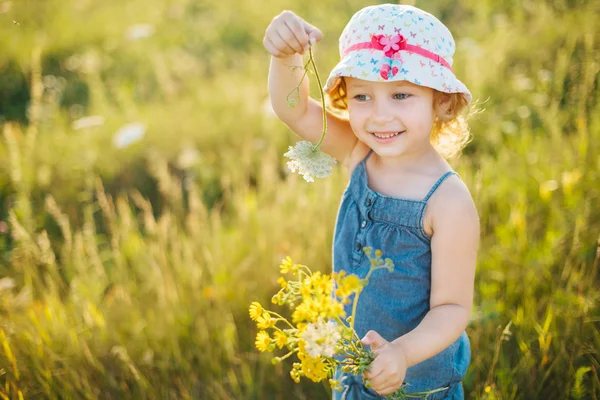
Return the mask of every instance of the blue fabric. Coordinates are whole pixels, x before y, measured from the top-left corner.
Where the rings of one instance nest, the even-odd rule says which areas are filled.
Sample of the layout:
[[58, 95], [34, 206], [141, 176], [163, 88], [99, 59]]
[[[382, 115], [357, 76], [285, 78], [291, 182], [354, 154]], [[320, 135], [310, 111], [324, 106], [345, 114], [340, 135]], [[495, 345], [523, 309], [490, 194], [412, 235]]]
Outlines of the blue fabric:
[[[423, 218], [428, 199], [444, 180], [455, 173], [450, 171], [441, 177], [423, 200], [411, 200], [384, 196], [370, 189], [366, 172], [366, 162], [372, 152], [355, 168], [342, 198], [336, 222], [333, 245], [333, 269], [337, 272], [344, 270], [348, 273], [364, 278], [370, 269], [369, 259], [362, 249], [366, 246], [382, 250], [384, 258], [391, 258], [395, 266], [393, 273], [383, 269], [375, 271], [361, 294], [357, 309], [355, 327], [360, 338], [370, 330], [375, 330], [388, 341], [392, 341], [414, 329], [421, 321], [429, 310], [431, 283], [431, 252], [430, 239], [423, 230]], [[470, 361], [470, 342], [464, 331], [454, 343], [437, 355], [407, 369], [405, 381], [411, 385], [406, 389], [408, 393], [447, 387], [450, 389], [432, 395], [427, 399], [434, 400], [440, 399], [457, 400], [464, 398], [461, 381], [465, 374]], [[374, 391], [365, 388], [361, 378], [338, 373], [338, 378], [343, 378], [344, 391], [340, 392], [334, 391], [333, 399], [337, 400], [382, 399]], [[351, 315], [351, 303], [346, 308], [347, 315]]]

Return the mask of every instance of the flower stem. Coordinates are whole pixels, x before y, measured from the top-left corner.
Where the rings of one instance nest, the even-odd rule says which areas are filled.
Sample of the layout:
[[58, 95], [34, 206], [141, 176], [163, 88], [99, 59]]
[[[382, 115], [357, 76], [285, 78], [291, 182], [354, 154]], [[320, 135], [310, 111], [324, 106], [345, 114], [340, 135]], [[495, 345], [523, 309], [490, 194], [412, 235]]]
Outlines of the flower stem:
[[[362, 287], [355, 295], [353, 303], [352, 312], [352, 318], [351, 327], [354, 332], [354, 325], [356, 312], [358, 301], [358, 299], [362, 291]], [[364, 286], [366, 286], [370, 277], [374, 271], [374, 270], [379, 269], [375, 267], [377, 266], [371, 265], [371, 266], [365, 278], [364, 279], [365, 283]]]
[[319, 88], [320, 99], [322, 104], [323, 116], [323, 130], [322, 135], [318, 143], [314, 146], [313, 151], [317, 151], [321, 144], [325, 136], [327, 128], [327, 119], [325, 101], [322, 84], [318, 72], [316, 65], [314, 61], [312, 50], [312, 46], [309, 46], [309, 60], [314, 70], [317, 81]]
[[284, 360], [290, 357], [290, 356], [298, 351], [297, 347], [296, 349], [293, 350], [289, 352], [285, 355], [280, 357], [276, 357], [277, 360], [280, 361]]
[[289, 325], [292, 329], [296, 329], [288, 320], [283, 317], [279, 314], [275, 312], [269, 310], [265, 310], [266, 312], [275, 316], [278, 317], [278, 320], [281, 320]]

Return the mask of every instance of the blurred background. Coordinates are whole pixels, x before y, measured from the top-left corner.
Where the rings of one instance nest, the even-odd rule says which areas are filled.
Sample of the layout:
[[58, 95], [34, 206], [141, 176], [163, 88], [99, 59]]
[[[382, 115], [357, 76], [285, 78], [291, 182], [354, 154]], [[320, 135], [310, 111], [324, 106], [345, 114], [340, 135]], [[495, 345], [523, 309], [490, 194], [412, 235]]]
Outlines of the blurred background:
[[[252, 300], [267, 304], [277, 288], [278, 264], [285, 254], [315, 270], [330, 271], [332, 231], [339, 200], [349, 177], [339, 166], [330, 177], [310, 184], [287, 170], [283, 154], [297, 139], [273, 114], [268, 102], [267, 81], [269, 57], [262, 45], [263, 34], [272, 17], [289, 8], [323, 31], [325, 39], [314, 48], [320, 74], [325, 77], [338, 60], [337, 39], [350, 15], [370, 3], [354, 0], [259, 1], [157, 0], [0, 0], [0, 357], [0, 398], [5, 399], [37, 398], [68, 399], [328, 399], [330, 390], [323, 384], [291, 382], [288, 364], [275, 366], [253, 347], [256, 330], [246, 310]], [[454, 68], [484, 110], [471, 120], [473, 142], [451, 163], [470, 188], [481, 217], [482, 232], [473, 316], [468, 330], [474, 355], [464, 383], [468, 399], [600, 399], [600, 322], [599, 247], [600, 223], [600, 29], [600, 2], [571, 0], [421, 0], [410, 3], [436, 15], [452, 30], [458, 47]]]

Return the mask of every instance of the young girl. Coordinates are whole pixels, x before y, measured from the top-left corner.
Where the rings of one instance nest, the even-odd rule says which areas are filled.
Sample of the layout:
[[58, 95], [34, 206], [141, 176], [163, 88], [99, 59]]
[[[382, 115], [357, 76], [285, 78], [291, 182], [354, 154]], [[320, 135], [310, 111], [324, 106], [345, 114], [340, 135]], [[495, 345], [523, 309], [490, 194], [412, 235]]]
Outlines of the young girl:
[[[339, 40], [341, 60], [331, 73], [324, 88], [332, 106], [347, 112], [347, 119], [327, 113], [328, 130], [321, 148], [346, 166], [351, 178], [342, 198], [335, 229], [333, 268], [364, 277], [369, 269], [369, 261], [363, 251], [365, 245], [380, 250], [395, 263], [394, 271], [379, 270], [371, 276], [369, 283], [361, 295], [354, 328], [376, 355], [366, 376], [372, 388], [365, 387], [363, 378], [340, 374], [344, 391], [334, 393], [334, 399], [375, 399], [394, 392], [406, 380], [408, 393], [446, 387], [444, 391], [431, 395], [429, 399], [464, 399], [462, 381], [470, 360], [470, 346], [465, 330], [470, 318], [479, 232], [478, 216], [468, 189], [443, 157], [459, 151], [468, 137], [468, 128], [459, 114], [471, 100], [471, 93], [454, 75], [452, 68], [455, 43], [449, 30], [432, 15], [412, 6], [386, 4], [367, 7], [357, 12], [348, 23]], [[290, 11], [284, 11], [268, 25], [263, 43], [272, 56], [269, 77], [269, 91], [273, 109], [281, 120], [300, 136], [315, 143], [322, 133], [322, 108], [318, 102], [308, 97], [308, 82], [304, 80], [296, 107], [287, 108], [286, 96], [300, 81], [303, 71], [290, 67], [303, 65], [302, 55], [323, 36], [321, 32]]]

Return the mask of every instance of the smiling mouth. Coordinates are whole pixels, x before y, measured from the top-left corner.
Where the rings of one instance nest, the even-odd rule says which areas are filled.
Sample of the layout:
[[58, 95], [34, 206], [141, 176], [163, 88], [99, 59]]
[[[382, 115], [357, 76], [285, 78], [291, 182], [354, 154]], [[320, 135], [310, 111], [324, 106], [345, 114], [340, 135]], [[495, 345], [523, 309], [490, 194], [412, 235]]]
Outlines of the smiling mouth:
[[379, 138], [385, 139], [394, 137], [404, 132], [405, 131], [402, 131], [398, 132], [369, 132], [373, 135]]

